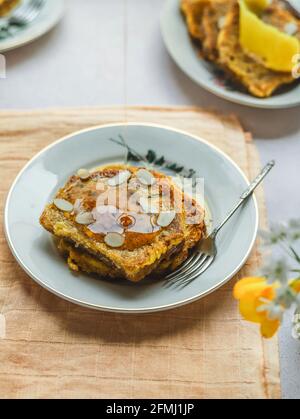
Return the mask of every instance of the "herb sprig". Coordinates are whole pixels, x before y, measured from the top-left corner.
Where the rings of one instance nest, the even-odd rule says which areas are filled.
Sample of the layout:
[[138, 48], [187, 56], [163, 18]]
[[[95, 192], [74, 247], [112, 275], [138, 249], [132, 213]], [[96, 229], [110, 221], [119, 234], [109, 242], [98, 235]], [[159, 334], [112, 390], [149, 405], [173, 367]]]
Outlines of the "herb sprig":
[[169, 170], [175, 173], [180, 176], [192, 179], [196, 176], [196, 171], [193, 169], [187, 169], [183, 166], [173, 162], [168, 161], [164, 156], [158, 156], [155, 150], [149, 149], [146, 155], [144, 156], [139, 153], [128, 145], [122, 135], [119, 135], [117, 139], [111, 138], [110, 137], [110, 141], [126, 149], [127, 153], [126, 158], [126, 162], [144, 163], [147, 167], [148, 165], [154, 166]]

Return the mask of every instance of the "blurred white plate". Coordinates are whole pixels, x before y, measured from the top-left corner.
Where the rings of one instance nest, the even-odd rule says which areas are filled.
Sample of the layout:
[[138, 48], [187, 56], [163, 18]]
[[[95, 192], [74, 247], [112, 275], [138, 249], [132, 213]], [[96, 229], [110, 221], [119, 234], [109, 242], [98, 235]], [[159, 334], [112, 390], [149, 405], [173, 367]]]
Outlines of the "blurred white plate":
[[300, 104], [300, 83], [289, 86], [269, 98], [263, 99], [254, 97], [247, 93], [240, 91], [229, 83], [216, 71], [216, 67], [207, 61], [200, 58], [197, 50], [194, 46], [189, 35], [184, 19], [180, 11], [180, 0], [166, 0], [165, 6], [161, 18], [161, 28], [164, 41], [167, 48], [171, 56], [180, 68], [184, 72], [193, 80], [202, 87], [214, 94], [227, 100], [240, 104], [258, 108], [275, 109], [294, 107]]
[[[62, 17], [64, 12], [65, 6], [64, 0], [46, 0], [42, 8], [40, 13], [36, 19], [31, 23], [23, 28], [19, 30], [12, 36], [0, 41], [0, 52], [4, 52], [20, 47], [29, 43], [40, 37], [52, 29], [59, 21]], [[23, 0], [23, 2], [30, 1], [28, 0]]]

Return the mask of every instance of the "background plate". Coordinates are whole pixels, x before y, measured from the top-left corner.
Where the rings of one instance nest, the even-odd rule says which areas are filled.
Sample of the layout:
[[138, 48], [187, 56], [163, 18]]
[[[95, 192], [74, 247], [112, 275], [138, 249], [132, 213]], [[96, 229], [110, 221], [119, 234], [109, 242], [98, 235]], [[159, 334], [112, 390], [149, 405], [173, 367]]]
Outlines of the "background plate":
[[[59, 21], [62, 17], [64, 12], [65, 6], [64, 0], [46, 0], [46, 1], [39, 15], [33, 22], [16, 33], [15, 35], [4, 40], [0, 40], [0, 52], [4, 52], [10, 50], [20, 47], [29, 43], [43, 35], [52, 29]], [[25, 2], [29, 0], [23, 0]]]
[[249, 255], [256, 237], [258, 225], [258, 211], [254, 196], [220, 234], [218, 242], [219, 255], [210, 269], [184, 289], [166, 288], [163, 281], [145, 280], [138, 284], [132, 284], [126, 281], [113, 281], [97, 280], [82, 274], [75, 276], [70, 272], [64, 260], [58, 255], [50, 235], [39, 224], [39, 218], [45, 205], [52, 199], [58, 188], [64, 184], [69, 176], [77, 172], [80, 167], [93, 167], [122, 159], [124, 152], [119, 146], [108, 140], [121, 134], [125, 137], [128, 144], [142, 154], [146, 154], [149, 148], [183, 166], [197, 170], [197, 175], [205, 179], [205, 197], [215, 223], [221, 221], [248, 185], [248, 181], [235, 163], [223, 153], [202, 140], [183, 132], [159, 126], [144, 124], [134, 124], [120, 125], [116, 124], [89, 129], [76, 133], [57, 142], [44, 150], [31, 160], [18, 176], [10, 191], [5, 208], [5, 232], [10, 247], [16, 259], [27, 273], [38, 283], [58, 296], [78, 304], [97, 309], [119, 312], [147, 312], [165, 310], [191, 302], [215, 290], [225, 283], [242, 267]]
[[183, 17], [180, 11], [180, 0], [167, 0], [161, 17], [161, 28], [164, 41], [169, 53], [180, 68], [184, 72], [193, 80], [201, 86], [212, 93], [229, 101], [253, 107], [270, 109], [294, 107], [300, 104], [300, 82], [291, 88], [289, 88], [284, 92], [265, 99], [255, 98], [249, 94], [231, 90], [227, 86], [220, 83], [213, 71], [215, 68], [212, 64], [200, 58], [198, 53], [191, 40]]

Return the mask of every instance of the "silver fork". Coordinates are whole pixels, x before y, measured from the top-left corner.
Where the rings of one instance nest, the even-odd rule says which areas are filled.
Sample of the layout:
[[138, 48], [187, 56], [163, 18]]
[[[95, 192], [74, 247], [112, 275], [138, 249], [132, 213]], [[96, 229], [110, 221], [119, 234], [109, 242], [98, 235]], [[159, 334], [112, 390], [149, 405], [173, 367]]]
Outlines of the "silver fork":
[[9, 28], [14, 25], [17, 26], [23, 26], [27, 25], [33, 21], [39, 14], [45, 0], [30, 0], [29, 2], [25, 3], [17, 8], [11, 16], [6, 19], [2, 19], [0, 25], [0, 30], [3, 32], [8, 32]]
[[200, 242], [192, 256], [177, 270], [166, 277], [167, 285], [175, 285], [179, 287], [184, 287], [193, 281], [206, 271], [213, 263], [217, 255], [216, 238], [218, 233], [237, 211], [250, 197], [275, 165], [275, 161], [270, 161], [263, 169], [260, 173], [241, 196], [238, 202], [235, 206], [229, 213], [222, 223], [213, 230], [211, 234]]

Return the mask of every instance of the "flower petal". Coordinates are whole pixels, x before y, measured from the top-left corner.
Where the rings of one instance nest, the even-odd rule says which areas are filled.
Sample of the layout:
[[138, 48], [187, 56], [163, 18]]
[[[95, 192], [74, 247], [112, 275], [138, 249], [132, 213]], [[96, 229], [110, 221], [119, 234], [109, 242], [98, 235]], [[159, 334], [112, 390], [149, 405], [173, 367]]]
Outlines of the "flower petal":
[[271, 338], [275, 335], [278, 330], [280, 326], [280, 321], [276, 320], [271, 321], [266, 319], [266, 320], [261, 323], [261, 333], [264, 338]]
[[300, 279], [298, 279], [294, 280], [291, 284], [291, 286], [294, 292], [299, 293], [300, 293]]
[[261, 277], [247, 277], [249, 278], [244, 278], [237, 282], [234, 288], [234, 297], [237, 299], [239, 299], [247, 292], [249, 285], [265, 284], [266, 286], [266, 279]]
[[[269, 338], [273, 336], [277, 331], [280, 325], [280, 321], [277, 319], [270, 319], [267, 309], [268, 301], [272, 302], [276, 296], [276, 290], [279, 286], [278, 283], [270, 284], [267, 282], [266, 278], [258, 277], [251, 277], [243, 279], [237, 283], [234, 289], [234, 297], [240, 301], [240, 312], [244, 319], [261, 325], [261, 332], [264, 337]], [[266, 307], [266, 310], [258, 310], [261, 308]]]
[[250, 321], [256, 323], [261, 323], [265, 315], [265, 312], [261, 313], [256, 310], [259, 306], [258, 300], [254, 299], [250, 296], [247, 297], [242, 299], [241, 298], [239, 306], [240, 312], [242, 316], [245, 320]]

